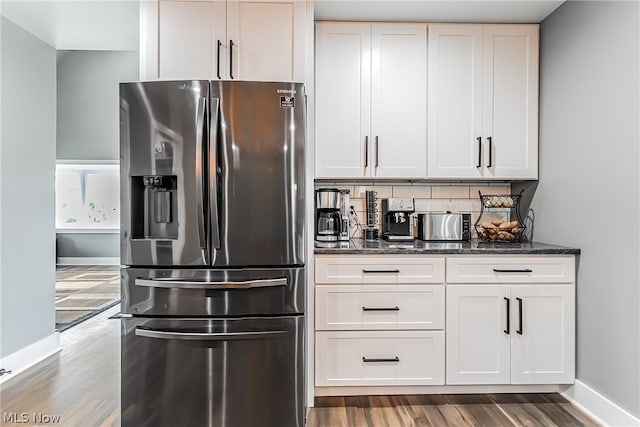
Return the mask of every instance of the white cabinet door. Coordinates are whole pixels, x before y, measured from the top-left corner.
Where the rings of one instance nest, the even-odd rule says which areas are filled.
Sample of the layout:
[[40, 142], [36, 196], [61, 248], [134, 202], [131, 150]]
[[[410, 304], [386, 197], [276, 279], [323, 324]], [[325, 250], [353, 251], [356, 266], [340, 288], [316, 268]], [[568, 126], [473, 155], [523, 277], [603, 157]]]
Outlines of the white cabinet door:
[[388, 385], [442, 385], [444, 381], [444, 331], [333, 331], [331, 332], [316, 332], [316, 357], [315, 386], [365, 386]]
[[510, 380], [510, 336], [507, 321], [507, 306], [509, 298], [509, 285], [447, 285], [446, 294], [446, 383], [451, 385], [456, 384], [508, 384]]
[[[225, 42], [225, 2], [183, 1], [167, 1], [161, 0], [158, 5], [158, 79], [217, 79], [218, 69], [224, 70], [224, 63], [218, 64], [217, 60], [218, 42]], [[221, 60], [225, 57], [221, 52]]]
[[388, 178], [424, 178], [426, 174], [426, 138], [427, 48], [425, 24], [372, 24], [372, 43], [371, 132], [373, 156], [372, 176]]
[[317, 330], [359, 330], [392, 329], [444, 329], [444, 285], [378, 285], [316, 285], [316, 302], [315, 321]]
[[365, 255], [361, 256], [353, 255], [346, 256], [336, 255], [327, 255], [323, 256], [316, 256], [315, 265], [315, 283], [320, 284], [409, 284], [444, 283], [445, 275], [445, 259], [441, 256], [413, 256]]
[[300, 1], [231, 0], [227, 1], [227, 45], [232, 51], [227, 59], [231, 61], [229, 78], [243, 80], [272, 81], [304, 81], [305, 7], [305, 3]]
[[483, 162], [489, 176], [494, 178], [535, 179], [538, 175], [538, 101], [539, 25], [484, 25], [483, 90], [484, 95], [483, 122], [483, 136], [486, 146]]
[[511, 359], [512, 363], [511, 376], [511, 384], [566, 384], [574, 382], [575, 370], [575, 289], [573, 285], [513, 285], [511, 289], [512, 311]]
[[370, 124], [371, 46], [371, 24], [363, 23], [324, 23], [316, 23], [316, 177], [321, 178], [341, 177], [354, 178], [368, 175], [370, 161], [371, 145], [369, 139]]
[[575, 279], [575, 256], [571, 255], [548, 256], [540, 255], [521, 255], [495, 256], [451, 256], [446, 259], [446, 275], [448, 283], [495, 283], [509, 284], [520, 283], [524, 284], [533, 283], [573, 283]]
[[432, 178], [469, 179], [536, 179], [538, 175], [538, 101], [539, 25], [433, 24], [429, 26], [428, 176]]
[[480, 157], [482, 153], [481, 142], [477, 139], [482, 137], [482, 25], [463, 25], [429, 24], [428, 29], [428, 74], [428, 178], [481, 178], [484, 173]]

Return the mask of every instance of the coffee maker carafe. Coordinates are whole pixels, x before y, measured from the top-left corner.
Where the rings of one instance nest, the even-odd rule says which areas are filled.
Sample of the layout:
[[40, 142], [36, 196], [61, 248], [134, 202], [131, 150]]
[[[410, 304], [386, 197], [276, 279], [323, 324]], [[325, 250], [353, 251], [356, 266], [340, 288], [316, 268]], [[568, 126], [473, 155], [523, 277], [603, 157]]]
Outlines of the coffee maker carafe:
[[414, 200], [410, 198], [389, 198], [382, 200], [382, 212], [383, 216], [382, 227], [382, 237], [387, 240], [394, 241], [401, 241], [414, 240], [410, 215], [415, 212]]
[[323, 242], [340, 241], [348, 241], [350, 225], [349, 220], [350, 205], [349, 198], [349, 190], [327, 189], [320, 189], [315, 191], [316, 201], [315, 240]]

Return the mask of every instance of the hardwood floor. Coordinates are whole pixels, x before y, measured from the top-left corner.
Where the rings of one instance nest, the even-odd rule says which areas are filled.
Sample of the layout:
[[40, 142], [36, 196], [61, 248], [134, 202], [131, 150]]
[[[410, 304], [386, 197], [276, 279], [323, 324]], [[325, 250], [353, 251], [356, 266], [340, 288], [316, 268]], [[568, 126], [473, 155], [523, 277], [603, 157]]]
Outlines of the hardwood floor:
[[[7, 423], [4, 417], [5, 413], [27, 413], [31, 420], [34, 414], [60, 415], [59, 425], [67, 427], [100, 426], [119, 426], [120, 372], [120, 325], [118, 320], [107, 318], [120, 310], [118, 305], [60, 334], [63, 351], [0, 385], [0, 410], [3, 414], [0, 425], [19, 425]], [[334, 427], [351, 426], [355, 427], [490, 426], [597, 426], [594, 422], [558, 394], [488, 394], [480, 395], [363, 396], [347, 397], [324, 397], [316, 399], [316, 407], [308, 410], [307, 427]]]
[[494, 394], [472, 395], [428, 395], [327, 397], [316, 398], [316, 406], [308, 412], [307, 427], [329, 426], [334, 427], [394, 427], [398, 426], [415, 427], [428, 426], [439, 427], [488, 426], [492, 427], [505, 426], [599, 426], [595, 422], [558, 394]]
[[94, 266], [90, 265], [80, 266], [56, 266], [56, 331], [63, 331], [80, 323], [117, 304], [120, 299], [120, 289], [119, 266], [103, 265]]
[[[24, 372], [0, 385], [0, 413], [27, 413], [30, 420], [36, 412], [60, 417], [60, 422], [56, 424], [67, 427], [94, 426], [119, 426], [120, 390], [120, 321], [107, 317], [119, 312], [119, 304], [80, 324], [61, 333], [62, 351]], [[34, 425], [28, 423], [20, 425]]]

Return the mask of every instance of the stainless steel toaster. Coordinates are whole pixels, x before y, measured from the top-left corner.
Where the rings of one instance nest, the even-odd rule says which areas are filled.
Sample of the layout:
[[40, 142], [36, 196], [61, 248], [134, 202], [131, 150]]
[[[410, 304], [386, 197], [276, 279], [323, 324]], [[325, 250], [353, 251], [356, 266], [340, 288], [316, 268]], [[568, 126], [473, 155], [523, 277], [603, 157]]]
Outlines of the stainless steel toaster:
[[418, 219], [418, 234], [417, 238], [426, 241], [462, 241], [470, 239], [471, 215], [467, 213], [452, 213], [435, 212], [431, 213], [422, 213], [417, 215]]

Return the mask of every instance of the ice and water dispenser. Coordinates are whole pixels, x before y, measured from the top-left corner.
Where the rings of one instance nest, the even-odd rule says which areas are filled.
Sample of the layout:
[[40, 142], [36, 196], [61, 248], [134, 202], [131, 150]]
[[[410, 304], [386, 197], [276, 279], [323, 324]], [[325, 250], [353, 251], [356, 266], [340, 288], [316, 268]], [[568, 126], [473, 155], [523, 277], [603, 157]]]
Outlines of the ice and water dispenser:
[[176, 175], [145, 175], [145, 176], [131, 176], [132, 194], [131, 206], [132, 224], [132, 239], [178, 239], [177, 179]]

